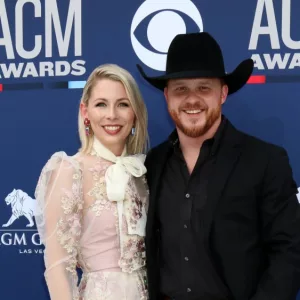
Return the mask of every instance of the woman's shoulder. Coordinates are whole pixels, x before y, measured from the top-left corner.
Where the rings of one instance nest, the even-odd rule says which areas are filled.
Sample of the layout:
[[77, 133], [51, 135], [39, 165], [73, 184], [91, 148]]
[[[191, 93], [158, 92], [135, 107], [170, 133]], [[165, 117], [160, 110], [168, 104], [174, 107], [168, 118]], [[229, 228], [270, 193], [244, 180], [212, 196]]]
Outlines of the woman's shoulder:
[[44, 171], [53, 171], [58, 169], [69, 170], [81, 170], [81, 165], [80, 156], [79, 152], [73, 155], [69, 155], [64, 151], [57, 151], [50, 155], [43, 168]]

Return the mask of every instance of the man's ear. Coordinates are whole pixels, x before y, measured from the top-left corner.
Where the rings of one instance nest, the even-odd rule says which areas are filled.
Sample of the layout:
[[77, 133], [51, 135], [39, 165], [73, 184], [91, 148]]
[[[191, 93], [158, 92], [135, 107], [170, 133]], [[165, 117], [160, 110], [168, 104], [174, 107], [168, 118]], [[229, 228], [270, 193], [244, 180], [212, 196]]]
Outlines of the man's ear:
[[222, 84], [221, 97], [221, 104], [224, 104], [227, 98], [228, 94], [228, 87], [225, 83], [223, 86]]

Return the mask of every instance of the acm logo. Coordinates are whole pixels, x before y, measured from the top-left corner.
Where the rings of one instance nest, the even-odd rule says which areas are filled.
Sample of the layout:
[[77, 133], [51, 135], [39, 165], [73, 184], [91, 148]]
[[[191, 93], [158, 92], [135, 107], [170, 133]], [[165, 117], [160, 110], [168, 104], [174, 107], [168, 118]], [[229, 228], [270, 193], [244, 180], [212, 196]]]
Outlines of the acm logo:
[[[0, 31], [4, 37], [0, 37], [0, 79], [50, 77], [71, 75], [80, 76], [86, 73], [85, 61], [78, 58], [82, 57], [82, 0], [70, 0], [57, 3], [57, 0], [21, 0], [12, 2], [0, 0]], [[72, 33], [74, 42], [71, 43], [71, 37]], [[69, 4], [65, 10], [63, 5]], [[66, 18], [66, 23], [61, 20]], [[26, 25], [30, 22], [31, 26]]]

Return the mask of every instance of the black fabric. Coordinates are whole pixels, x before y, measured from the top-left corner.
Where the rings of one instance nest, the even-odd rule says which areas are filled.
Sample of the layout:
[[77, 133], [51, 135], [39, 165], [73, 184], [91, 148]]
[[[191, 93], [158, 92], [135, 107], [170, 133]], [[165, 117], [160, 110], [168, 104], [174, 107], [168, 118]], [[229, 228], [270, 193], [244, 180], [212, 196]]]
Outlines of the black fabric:
[[[214, 161], [214, 166], [207, 183], [207, 197], [204, 210], [200, 207], [195, 209], [195, 220], [193, 241], [195, 246], [193, 251], [200, 257], [204, 252], [206, 257], [204, 264], [198, 271], [203, 273], [205, 278], [207, 270], [212, 272], [209, 277], [210, 284], [215, 284], [222, 293], [221, 299], [236, 300], [295, 300], [300, 287], [300, 208], [297, 198], [297, 186], [294, 180], [287, 153], [283, 148], [265, 142], [236, 130], [228, 120], [223, 136]], [[147, 156], [146, 162], [148, 183], [150, 191], [150, 198], [146, 230], [146, 246], [148, 281], [150, 300], [162, 299], [161, 288], [161, 231], [159, 218], [161, 185], [165, 168], [169, 159], [172, 155], [173, 148], [167, 140], [151, 150]], [[209, 296], [200, 299], [210, 300], [217, 299]], [[177, 282], [172, 283], [176, 286]]]
[[[193, 172], [189, 174], [183, 155], [181, 151], [176, 130], [170, 135], [169, 140], [172, 146], [173, 150], [167, 161], [162, 177], [161, 187], [158, 199], [158, 219], [160, 231], [160, 241], [159, 246], [160, 250], [160, 289], [161, 293], [175, 299], [205, 299], [208, 297], [211, 299], [222, 299], [224, 292], [224, 288], [217, 285], [213, 279], [215, 271], [209, 260], [203, 247], [197, 247], [195, 242], [197, 238], [198, 214], [202, 210], [204, 213], [207, 197], [207, 184], [214, 165], [215, 160], [218, 149], [221, 142], [222, 132], [226, 124], [226, 119], [223, 119], [215, 135], [212, 139], [206, 140], [203, 144]], [[205, 266], [205, 272], [202, 271]]]
[[170, 45], [167, 56], [166, 71], [164, 75], [156, 77], [151, 77], [147, 76], [140, 65], [136, 65], [142, 76], [152, 85], [161, 90], [164, 89], [169, 79], [182, 78], [188, 78], [211, 77], [223, 78], [224, 82], [228, 85], [228, 94], [231, 94], [235, 92], [245, 85], [252, 73], [254, 65], [253, 59], [247, 59], [241, 62], [232, 73], [226, 73], [224, 64], [223, 55], [220, 46], [210, 34], [206, 32], [199, 33], [178, 34], [173, 40]]

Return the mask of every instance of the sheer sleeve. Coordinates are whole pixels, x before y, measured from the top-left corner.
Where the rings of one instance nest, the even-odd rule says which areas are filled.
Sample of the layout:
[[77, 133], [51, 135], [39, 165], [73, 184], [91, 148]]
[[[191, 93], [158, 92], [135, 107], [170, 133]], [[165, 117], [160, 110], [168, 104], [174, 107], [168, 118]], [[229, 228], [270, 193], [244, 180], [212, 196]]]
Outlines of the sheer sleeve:
[[35, 193], [35, 197], [37, 201], [37, 207], [35, 217], [40, 238], [45, 247], [45, 252], [44, 257], [46, 270], [45, 271], [45, 277], [49, 291], [52, 300], [72, 300], [79, 299], [78, 292], [78, 278], [76, 268], [79, 240], [81, 233], [82, 200], [81, 171], [78, 162], [73, 158], [69, 157], [63, 152], [59, 152], [52, 156], [42, 170]]

